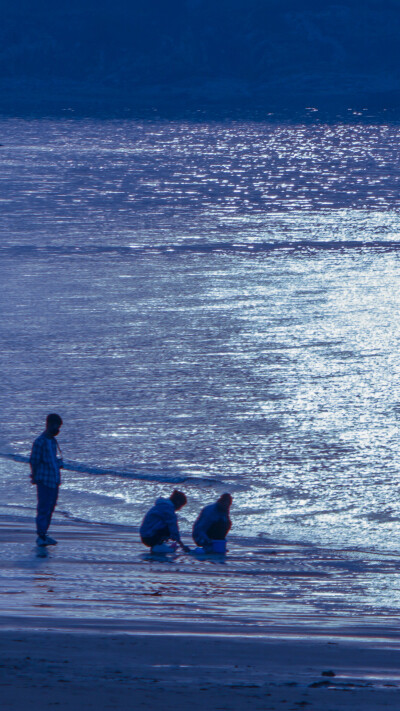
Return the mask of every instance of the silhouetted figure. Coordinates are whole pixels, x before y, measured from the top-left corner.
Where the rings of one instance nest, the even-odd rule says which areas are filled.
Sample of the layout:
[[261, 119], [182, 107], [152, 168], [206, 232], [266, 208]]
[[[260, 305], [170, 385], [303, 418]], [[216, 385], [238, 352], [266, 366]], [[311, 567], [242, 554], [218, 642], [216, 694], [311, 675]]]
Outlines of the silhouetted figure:
[[178, 544], [186, 552], [191, 550], [181, 542], [180, 535], [176, 511], [180, 510], [187, 502], [186, 495], [182, 492], [175, 489], [172, 493], [169, 499], [161, 498], [157, 499], [154, 506], [148, 511], [144, 518], [139, 531], [142, 542], [153, 550], [155, 546], [159, 546], [170, 539]]
[[195, 522], [193, 528], [192, 536], [197, 546], [203, 547], [207, 550], [212, 550], [212, 540], [224, 540], [232, 525], [229, 516], [229, 510], [232, 503], [232, 496], [228, 493], [223, 493], [220, 497], [214, 504], [210, 504], [203, 508]]
[[56, 438], [63, 423], [61, 417], [53, 412], [46, 417], [46, 430], [34, 441], [30, 458], [31, 480], [37, 487], [37, 515], [36, 519], [37, 541], [38, 546], [54, 545], [58, 542], [46, 534], [57, 502], [60, 481], [60, 470], [63, 465], [62, 459], [57, 456], [57, 448], [60, 452]]

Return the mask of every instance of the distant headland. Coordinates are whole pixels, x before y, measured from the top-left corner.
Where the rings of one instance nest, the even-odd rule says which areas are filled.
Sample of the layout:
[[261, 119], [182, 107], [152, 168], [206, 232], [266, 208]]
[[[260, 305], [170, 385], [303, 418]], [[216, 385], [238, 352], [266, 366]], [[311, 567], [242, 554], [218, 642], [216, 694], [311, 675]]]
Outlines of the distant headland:
[[217, 0], [118, 0], [62, 0], [56, 3], [46, 0], [17, 0], [3, 9], [0, 31], [0, 113], [4, 115], [42, 114], [128, 116], [247, 117], [254, 118], [302, 116], [313, 118], [334, 116], [353, 119], [372, 116], [398, 118], [400, 114], [400, 0], [326, 0]]

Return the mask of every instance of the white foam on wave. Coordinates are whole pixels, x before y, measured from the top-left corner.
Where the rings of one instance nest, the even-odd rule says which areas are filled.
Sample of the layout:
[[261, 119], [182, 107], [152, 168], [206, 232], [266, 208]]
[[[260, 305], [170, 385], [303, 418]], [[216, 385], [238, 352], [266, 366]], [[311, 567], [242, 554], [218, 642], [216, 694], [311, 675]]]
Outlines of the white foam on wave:
[[[146, 471], [134, 471], [97, 467], [81, 463], [64, 460], [64, 464], [63, 469], [73, 472], [96, 476], [105, 476], [118, 477], [126, 479], [159, 483], [163, 483], [178, 484], [188, 482], [192, 484], [204, 485], [222, 485], [224, 481], [207, 477], [184, 475], [178, 473], [167, 469], [163, 469], [157, 473]], [[22, 463], [29, 463], [29, 457], [23, 455], [0, 452], [0, 457], [6, 459]]]

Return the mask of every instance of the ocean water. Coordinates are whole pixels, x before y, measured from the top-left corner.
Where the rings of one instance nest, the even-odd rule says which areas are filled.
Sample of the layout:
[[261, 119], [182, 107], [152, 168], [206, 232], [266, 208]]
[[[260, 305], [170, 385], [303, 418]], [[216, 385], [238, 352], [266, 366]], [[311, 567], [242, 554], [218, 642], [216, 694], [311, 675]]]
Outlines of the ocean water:
[[399, 440], [400, 398], [400, 258], [399, 125], [290, 123], [55, 120], [6, 120], [0, 120], [0, 294], [0, 455], [1, 512], [34, 513], [34, 497], [28, 483], [27, 456], [48, 412], [58, 411], [65, 421], [59, 440], [67, 463], [59, 507], [67, 517], [136, 527], [156, 496], [168, 495], [175, 485], [187, 492], [189, 503], [181, 513], [181, 528], [187, 541], [198, 509], [225, 491], [233, 493], [233, 534], [238, 542], [275, 541], [395, 555], [400, 539]]

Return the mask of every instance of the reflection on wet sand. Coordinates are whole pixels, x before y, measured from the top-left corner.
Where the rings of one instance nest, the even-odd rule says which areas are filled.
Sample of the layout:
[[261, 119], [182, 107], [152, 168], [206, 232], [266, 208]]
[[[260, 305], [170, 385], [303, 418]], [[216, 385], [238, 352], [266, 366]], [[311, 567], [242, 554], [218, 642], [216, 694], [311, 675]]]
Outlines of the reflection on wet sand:
[[346, 624], [387, 625], [399, 615], [400, 599], [396, 584], [399, 562], [398, 557], [374, 551], [333, 549], [261, 539], [243, 544], [231, 537], [227, 556], [213, 555], [200, 558], [189, 554], [154, 556], [144, 553], [136, 531], [121, 527], [56, 521], [56, 531], [60, 542], [56, 549], [40, 551], [39, 558], [30, 522], [19, 522], [16, 529], [14, 519], [3, 517], [0, 529], [0, 551], [3, 565], [0, 571], [0, 585], [4, 611], [22, 617], [44, 614], [71, 620], [142, 620], [226, 624], [234, 628], [251, 626], [276, 628], [288, 625], [340, 627]]

